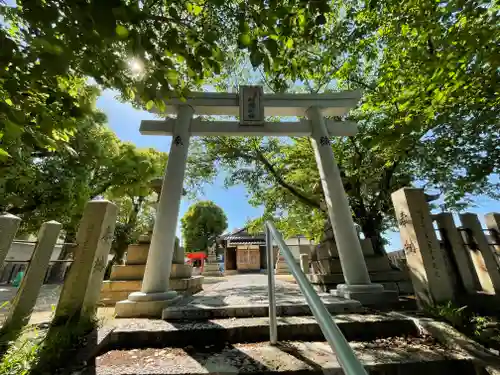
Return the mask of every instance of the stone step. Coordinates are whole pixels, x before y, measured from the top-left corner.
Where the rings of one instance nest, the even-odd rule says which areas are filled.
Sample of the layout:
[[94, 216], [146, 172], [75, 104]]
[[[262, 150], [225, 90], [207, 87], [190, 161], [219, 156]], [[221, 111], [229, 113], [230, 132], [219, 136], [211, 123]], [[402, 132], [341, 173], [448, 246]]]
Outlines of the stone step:
[[142, 265], [146, 264], [149, 248], [150, 244], [132, 244], [127, 247], [126, 264], [129, 265], [138, 265], [142, 264]]
[[118, 302], [123, 300], [127, 300], [129, 295], [133, 291], [101, 291], [99, 304], [103, 306], [113, 306]]
[[133, 280], [142, 280], [144, 275], [145, 265], [114, 265], [110, 276], [110, 280], [114, 281]]
[[[142, 282], [142, 280], [129, 280], [113, 281], [107, 280], [103, 282], [100, 297], [100, 304], [106, 306], [112, 306], [116, 304], [116, 302], [122, 301], [127, 299], [129, 294], [133, 292], [140, 291]], [[178, 292], [189, 295], [197, 293], [202, 290], [203, 276], [194, 276], [189, 278], [182, 278], [170, 279], [169, 288]]]
[[[186, 305], [176, 305], [165, 308], [162, 315], [163, 319], [170, 320], [204, 320], [221, 318], [266, 317], [268, 316], [268, 304], [237, 305], [231, 304], [223, 306], [214, 306], [203, 304], [203, 298], [198, 302], [194, 301]], [[350, 312], [360, 312], [364, 309], [358, 301], [332, 297], [327, 298], [322, 300], [330, 313], [336, 314]], [[311, 315], [310, 309], [307, 303], [298, 301], [295, 303], [278, 303], [276, 307], [277, 316], [298, 316]]]
[[142, 284], [142, 280], [106, 280], [102, 282], [101, 292], [112, 291], [127, 291], [131, 292], [140, 290]]
[[[114, 328], [107, 339], [106, 350], [117, 349], [131, 349], [151, 347], [182, 347], [195, 343], [199, 345], [208, 345], [230, 343], [243, 343], [265, 341], [269, 340], [269, 319], [265, 317], [253, 318], [217, 319], [200, 322], [193, 321], [175, 322], [128, 319], [117, 319], [114, 323]], [[404, 318], [390, 316], [389, 314], [352, 314], [348, 315], [337, 315], [333, 318], [348, 341], [364, 341], [401, 335], [410, 336], [416, 336], [419, 332], [413, 320]], [[323, 340], [323, 335], [314, 317], [306, 316], [302, 317], [278, 317], [278, 334], [279, 340], [304, 340], [308, 341]]]
[[[182, 348], [158, 348], [138, 349], [130, 351], [109, 351], [96, 358], [96, 375], [150, 374], [183, 374], [188, 375], [209, 374], [252, 374], [321, 375], [325, 373], [337, 375], [344, 374], [337, 357], [325, 341], [284, 341], [275, 346], [263, 343], [227, 344], [219, 346], [189, 346]], [[470, 356], [454, 352], [426, 338], [394, 338], [372, 341], [350, 342], [351, 347], [369, 374], [398, 375], [402, 374], [411, 375], [476, 374], [474, 365]]]

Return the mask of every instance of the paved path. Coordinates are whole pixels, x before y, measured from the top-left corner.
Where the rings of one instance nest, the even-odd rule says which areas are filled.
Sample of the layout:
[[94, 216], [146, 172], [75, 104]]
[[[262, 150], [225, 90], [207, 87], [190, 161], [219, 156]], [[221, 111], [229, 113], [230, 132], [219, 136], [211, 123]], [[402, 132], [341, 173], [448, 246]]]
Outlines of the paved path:
[[[213, 307], [236, 306], [261, 306], [268, 305], [268, 288], [267, 275], [261, 274], [238, 274], [224, 277], [222, 281], [207, 288], [193, 296], [183, 299], [174, 306], [187, 306]], [[276, 291], [276, 302], [278, 306], [283, 305], [306, 304], [305, 299], [297, 284], [281, 280], [278, 277], [275, 281]], [[327, 293], [318, 293], [325, 303], [333, 303], [342, 300]]]
[[[51, 284], [49, 285], [43, 285], [36, 303], [30, 322], [32, 324], [37, 324], [50, 321], [56, 305], [57, 305], [62, 286], [58, 284]], [[18, 288], [10, 285], [0, 285], [0, 324], [7, 315], [9, 308], [8, 302], [13, 300], [17, 292]], [[211, 290], [215, 285], [226, 280], [225, 276], [220, 278], [206, 278], [203, 286], [204, 290]], [[99, 317], [109, 319], [113, 317], [114, 313], [114, 307], [109, 308], [99, 308], [98, 313]]]
[[[180, 301], [180, 305], [208, 307], [239, 306], [262, 306], [268, 304], [268, 298], [267, 275], [261, 274], [241, 274], [217, 278], [213, 277], [207, 277], [203, 286], [204, 290], [194, 296], [186, 298]], [[36, 324], [50, 321], [54, 308], [58, 301], [62, 285], [43, 285], [30, 322]], [[305, 304], [305, 300], [297, 285], [288, 281], [276, 278], [276, 295], [277, 305]], [[0, 307], [4, 302], [10, 301], [14, 298], [18, 288], [10, 286], [0, 286]], [[98, 314], [101, 318], [112, 319], [114, 314], [114, 308], [99, 308]], [[323, 302], [334, 302], [339, 299], [325, 293], [321, 294]], [[0, 321], [7, 315], [8, 305], [0, 309]]]

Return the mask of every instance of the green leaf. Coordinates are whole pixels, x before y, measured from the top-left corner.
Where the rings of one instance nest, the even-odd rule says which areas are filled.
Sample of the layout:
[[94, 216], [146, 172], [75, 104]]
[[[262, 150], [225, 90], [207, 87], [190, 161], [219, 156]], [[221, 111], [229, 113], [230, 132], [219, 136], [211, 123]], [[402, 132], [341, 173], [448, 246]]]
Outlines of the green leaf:
[[198, 15], [202, 12], [203, 8], [197, 5], [194, 5], [193, 8], [193, 13], [196, 17]]
[[214, 31], [207, 31], [209, 32], [205, 33], [205, 39], [208, 43], [212, 43], [216, 41], [218, 38], [218, 34]]
[[191, 3], [187, 3], [186, 6], [186, 8], [188, 12], [193, 14], [196, 16], [200, 14], [202, 12], [203, 8], [196, 4]]
[[125, 27], [121, 25], [117, 25], [115, 30], [116, 34], [119, 38], [124, 39], [128, 38], [129, 34], [129, 32]]
[[174, 85], [177, 85], [179, 76], [178, 72], [174, 70], [168, 70], [166, 74], [166, 77], [168, 81]]
[[252, 40], [250, 35], [246, 33], [242, 34], [240, 34], [239, 38], [239, 42], [244, 46], [248, 46], [252, 44]]
[[154, 105], [154, 101], [153, 100], [149, 100], [146, 104], [146, 110], [148, 110], [148, 111], [152, 109]]
[[131, 87], [127, 87], [126, 90], [126, 92], [127, 96], [131, 99], [129, 100], [134, 100], [135, 96], [135, 92], [134, 91]]
[[[10, 154], [2, 148], [0, 146], [0, 160], [4, 160], [8, 158], [9, 156], [10, 158]], [[5, 304], [0, 307], [1, 309], [2, 307], [6, 305]]]
[[255, 68], [261, 65], [261, 64], [263, 60], [263, 55], [260, 51], [256, 50], [257, 51], [253, 51], [250, 55], [250, 60], [253, 67]]
[[271, 56], [274, 57], [277, 55], [278, 51], [278, 43], [273, 39], [268, 39], [264, 41], [264, 43]]

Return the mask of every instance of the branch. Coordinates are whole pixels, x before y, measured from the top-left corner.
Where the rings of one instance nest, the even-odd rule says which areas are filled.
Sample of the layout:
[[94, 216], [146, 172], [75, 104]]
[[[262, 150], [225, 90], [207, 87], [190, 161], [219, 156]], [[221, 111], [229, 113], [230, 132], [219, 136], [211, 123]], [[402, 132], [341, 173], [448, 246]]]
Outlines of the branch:
[[306, 196], [301, 192], [291, 185], [286, 182], [280, 175], [272, 165], [265, 157], [260, 150], [256, 149], [257, 160], [261, 162], [268, 171], [284, 189], [288, 190], [289, 192], [297, 198], [303, 203], [311, 207], [319, 209], [322, 211], [326, 211], [321, 207], [320, 203]]
[[348, 81], [352, 82], [364, 87], [364, 88], [375, 91], [376, 89], [377, 88], [370, 85], [365, 83], [365, 82], [355, 79], [357, 78], [348, 77], [347, 80]]

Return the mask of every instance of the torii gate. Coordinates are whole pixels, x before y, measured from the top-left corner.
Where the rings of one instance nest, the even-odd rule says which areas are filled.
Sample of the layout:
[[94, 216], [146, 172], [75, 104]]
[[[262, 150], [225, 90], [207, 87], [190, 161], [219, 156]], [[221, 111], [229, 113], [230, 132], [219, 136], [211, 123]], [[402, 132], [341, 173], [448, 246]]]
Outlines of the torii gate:
[[[372, 294], [383, 294], [383, 285], [371, 283], [338, 168], [330, 142], [330, 136], [351, 136], [357, 133], [357, 124], [350, 122], [338, 122], [325, 119], [324, 116], [340, 116], [345, 114], [358, 103], [361, 95], [360, 91], [348, 91], [330, 94], [263, 94], [262, 87], [254, 86], [242, 86], [239, 93], [193, 93], [183, 99], [176, 97], [164, 100], [167, 109], [162, 113], [178, 115], [176, 119], [141, 121], [140, 134], [153, 135], [164, 135], [173, 137], [161, 192], [141, 291], [130, 294], [126, 305], [138, 315], [143, 315], [152, 310], [167, 306], [169, 302], [176, 297], [176, 291], [169, 291], [169, 281], [176, 231], [189, 145], [191, 135], [248, 136], [310, 136], [320, 174], [329, 216], [332, 223], [345, 282], [337, 287], [335, 295], [355, 298], [369, 295], [370, 299], [378, 298]], [[192, 117], [196, 115], [220, 115], [239, 116], [241, 121], [206, 121]], [[264, 116], [296, 116], [306, 118], [298, 122], [264, 122]]]

